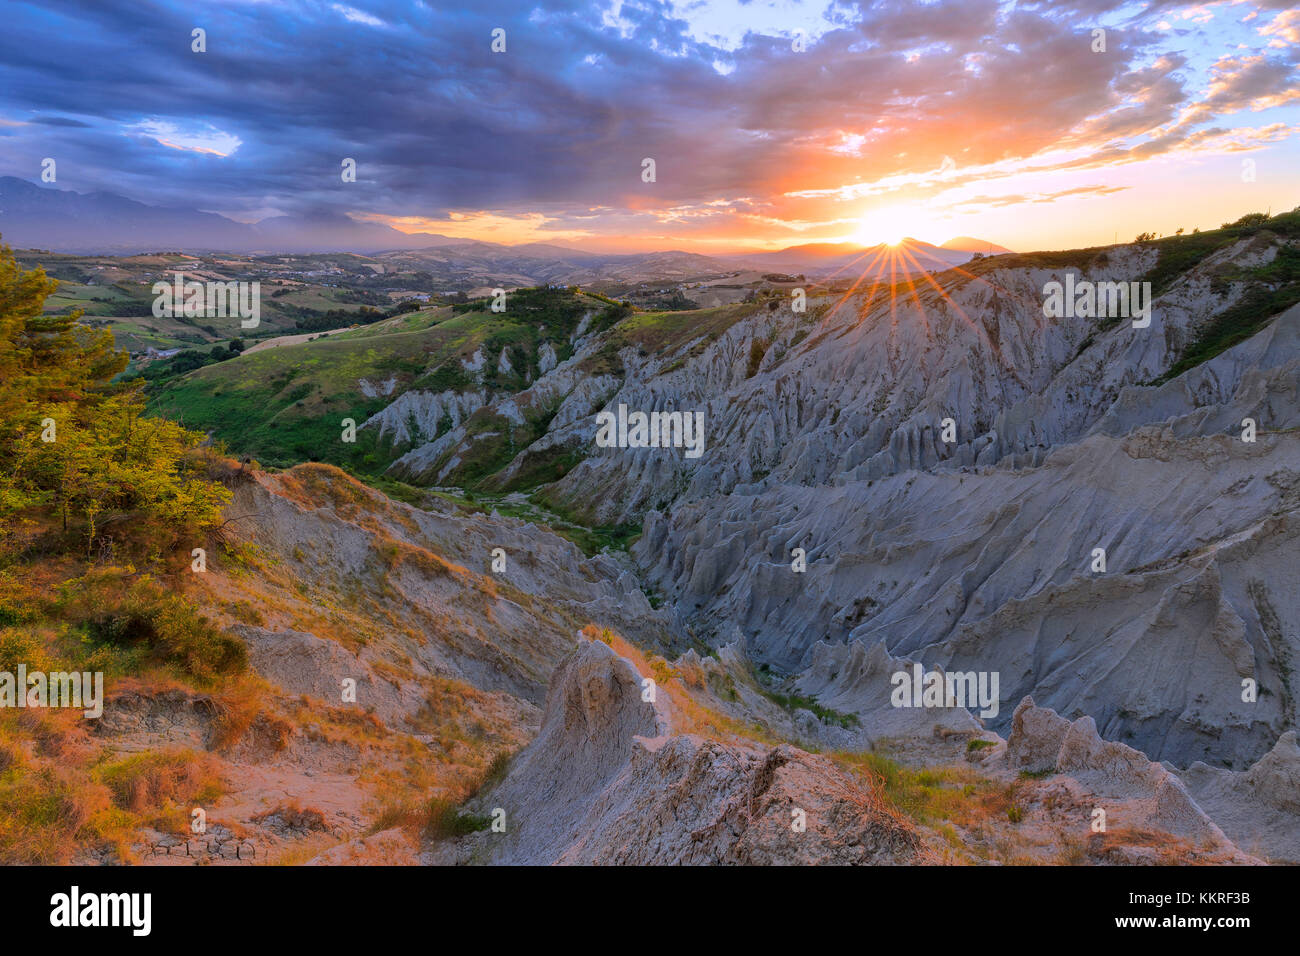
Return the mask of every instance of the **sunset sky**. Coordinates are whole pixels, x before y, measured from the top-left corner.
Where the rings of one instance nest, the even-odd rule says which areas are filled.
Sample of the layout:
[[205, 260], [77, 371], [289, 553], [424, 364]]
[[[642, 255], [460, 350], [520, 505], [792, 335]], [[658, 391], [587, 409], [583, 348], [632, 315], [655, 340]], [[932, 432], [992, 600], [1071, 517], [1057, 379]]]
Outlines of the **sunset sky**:
[[[249, 222], [277, 214], [330, 210], [404, 229], [501, 242], [546, 242], [622, 251], [677, 248], [709, 253], [851, 239], [872, 243], [904, 234], [935, 242], [967, 234], [1021, 250], [1105, 244], [1143, 232], [1212, 227], [1251, 211], [1300, 205], [1300, 12], [1287, 0], [1204, 3], [999, 3], [992, 0], [942, 0], [936, 3], [630, 2], [277, 2], [144, 3], [88, 0], [58, 5], [0, 2], [0, 173], [38, 182], [42, 157], [57, 158], [60, 189], [115, 192], [150, 204], [190, 206]], [[357, 159], [358, 182], [340, 182], [343, 157]], [[190, 52], [192, 28], [207, 30], [207, 53]], [[492, 29], [506, 30], [506, 53], [491, 52]], [[645, 157], [657, 161], [657, 182], [641, 182]], [[1093, 29], [1106, 30], [1106, 52], [1093, 52]]]

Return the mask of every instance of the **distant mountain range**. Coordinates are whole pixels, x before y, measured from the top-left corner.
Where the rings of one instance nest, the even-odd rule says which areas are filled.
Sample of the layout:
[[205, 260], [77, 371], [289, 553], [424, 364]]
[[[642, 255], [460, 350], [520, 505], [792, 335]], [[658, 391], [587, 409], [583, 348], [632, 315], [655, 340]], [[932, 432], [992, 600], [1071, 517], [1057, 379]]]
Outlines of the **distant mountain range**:
[[795, 246], [777, 251], [743, 255], [734, 257], [751, 265], [788, 272], [818, 274], [823, 276], [836, 274], [848, 278], [900, 275], [917, 272], [939, 272], [970, 260], [975, 252], [985, 253], [991, 249], [994, 253], [1011, 251], [1000, 246], [966, 237], [939, 246], [909, 237], [894, 245], [863, 246], [852, 243], [817, 243]]
[[674, 251], [633, 254], [602, 254], [537, 243], [510, 246], [478, 241], [452, 240], [444, 244], [417, 249], [400, 249], [380, 253], [375, 258], [399, 271], [428, 273], [441, 282], [468, 281], [482, 284], [535, 285], [543, 283], [589, 287], [601, 283], [629, 286], [641, 283], [663, 283], [724, 274], [744, 267], [737, 264], [694, 253]]
[[942, 249], [973, 253], [977, 252], [987, 255], [993, 255], [1010, 253], [1014, 250], [977, 238], [966, 236], [960, 236], [950, 239], [940, 245]]
[[600, 280], [634, 282], [671, 279], [755, 269], [829, 276], [941, 271], [968, 260], [974, 252], [1001, 253], [1009, 249], [964, 236], [938, 246], [910, 238], [896, 246], [865, 247], [851, 243], [813, 243], [776, 251], [716, 257], [678, 251], [631, 254], [598, 253], [544, 243], [509, 245], [460, 239], [429, 233], [404, 233], [382, 224], [360, 222], [338, 213], [272, 217], [250, 225], [194, 208], [151, 206], [108, 192], [81, 193], [42, 186], [14, 177], [0, 177], [0, 239], [14, 248], [37, 248], [78, 254], [127, 254], [166, 250], [193, 252], [325, 252], [384, 253], [398, 264], [444, 276], [481, 276], [496, 282], [513, 276], [522, 284], [542, 281], [580, 283]]
[[151, 206], [108, 192], [81, 193], [41, 186], [15, 177], [0, 177], [0, 237], [13, 248], [41, 248], [57, 251], [90, 254], [124, 254], [166, 250], [197, 252], [311, 252], [342, 251], [363, 252], [422, 247], [462, 241], [427, 233], [407, 234], [381, 224], [357, 222], [342, 214], [324, 213], [307, 216], [276, 216], [250, 225], [194, 208]]

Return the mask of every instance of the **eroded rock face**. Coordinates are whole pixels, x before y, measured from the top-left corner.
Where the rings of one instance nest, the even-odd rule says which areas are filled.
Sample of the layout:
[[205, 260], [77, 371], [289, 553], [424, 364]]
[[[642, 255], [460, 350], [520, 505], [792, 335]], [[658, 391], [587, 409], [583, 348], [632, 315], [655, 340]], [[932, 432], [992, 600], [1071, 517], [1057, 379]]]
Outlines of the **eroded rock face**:
[[[252, 517], [237, 526], [247, 541], [282, 557], [291, 572], [334, 594], [361, 593], [393, 604], [388, 640], [380, 642], [391, 660], [399, 648], [406, 660], [399, 675], [382, 671], [373, 649], [347, 649], [336, 640], [280, 627], [242, 626], [236, 630], [248, 641], [255, 667], [287, 690], [338, 702], [342, 678], [356, 679], [361, 696], [390, 724], [415, 713], [424, 694], [410, 679], [430, 675], [463, 679], [482, 689], [541, 704], [553, 669], [572, 647], [570, 622], [574, 615], [650, 640], [663, 629], [666, 612], [653, 611], [631, 575], [607, 555], [587, 559], [575, 545], [537, 526], [511, 518], [421, 510], [389, 499], [326, 466], [301, 466], [281, 475], [263, 475], [239, 488], [230, 513]], [[498, 576], [488, 571], [494, 548], [507, 552], [507, 570]], [[424, 640], [412, 640], [401, 625], [428, 634]]]
[[[924, 858], [911, 825], [883, 809], [863, 784], [824, 759], [785, 744], [768, 750], [734, 748], [692, 734], [668, 737], [655, 750], [650, 743], [638, 741], [626, 772], [594, 807], [595, 830], [559, 858], [566, 863], [837, 865], [916, 863]], [[798, 833], [792, 825], [799, 810], [807, 821], [807, 830]]]
[[819, 704], [842, 713], [857, 715], [859, 732], [869, 740], [885, 737], [927, 737], [939, 733], [978, 733], [983, 724], [965, 707], [895, 707], [891, 700], [894, 675], [904, 673], [911, 682], [914, 666], [912, 659], [892, 657], [881, 639], [868, 648], [862, 641], [852, 641], [847, 644], [816, 643], [810, 651], [810, 663], [799, 675], [794, 685], [797, 691], [815, 698]]
[[[906, 863], [923, 861], [921, 842], [912, 825], [886, 808], [870, 787], [825, 759], [787, 745], [772, 747], [728, 744], [691, 734], [673, 733], [672, 705], [661, 691], [653, 704], [642, 700], [642, 679], [632, 664], [599, 642], [583, 642], [557, 670], [549, 692], [541, 734], [521, 754], [502, 783], [472, 802], [479, 813], [502, 807], [508, 822], [505, 834], [479, 833], [439, 850], [444, 860], [525, 864], [683, 864]], [[794, 826], [797, 818], [806, 821], [806, 830]]]
[[[584, 459], [546, 493], [603, 522], [643, 517], [644, 533], [632, 550], [651, 584], [677, 606], [685, 623], [718, 645], [724, 628], [739, 626], [756, 660], [796, 674], [810, 666], [817, 642], [885, 644], [890, 654], [953, 670], [998, 671], [1007, 702], [1029, 693], [1064, 714], [1093, 714], [1102, 733], [1179, 765], [1259, 758], [1296, 719], [1284, 659], [1300, 651], [1295, 590], [1280, 569], [1295, 562], [1300, 482], [1300, 307], [1290, 309], [1248, 340], [1159, 386], [1154, 384], [1208, 320], [1241, 297], [1241, 287], [1210, 281], [1224, 269], [1265, 262], [1278, 252], [1277, 237], [1255, 237], [1218, 251], [1174, 281], [1155, 302], [1149, 328], [1081, 319], [1043, 320], [1042, 285], [1065, 277], [1062, 269], [1003, 268], [913, 302], [875, 303], [852, 297], [810, 323], [783, 308], [738, 322], [679, 362], [677, 355], [626, 356], [626, 374], [601, 400], [649, 411], [690, 407], [704, 410], [709, 451], [697, 461], [651, 449], [588, 449], [593, 422], [575, 417], [553, 427], [538, 446], [584, 449]], [[1095, 282], [1138, 276], [1155, 264], [1153, 248], [1116, 248], [1080, 270]], [[874, 712], [887, 685], [862, 686], [857, 701], [826, 685], [846, 712]], [[1227, 690], [1248, 677], [1269, 691], [1248, 706]], [[790, 573], [793, 548], [808, 552], [808, 573]], [[1240, 440], [1245, 418], [1259, 428], [1256, 443]], [[1106, 551], [1106, 572], [1090, 569], [1096, 548]], [[1010, 705], [990, 725], [1006, 734]], [[945, 418], [953, 418], [955, 441], [940, 436]]]
[[1297, 731], [1289, 731], [1280, 737], [1276, 746], [1245, 773], [1244, 781], [1262, 802], [1279, 810], [1300, 814], [1300, 749], [1297, 745]]
[[[1300, 549], [1300, 438], [1289, 432], [1265, 434], [1253, 445], [1228, 435], [1180, 440], [1152, 426], [1121, 439], [1098, 435], [1056, 451], [1037, 469], [911, 473], [831, 488], [778, 487], [753, 496], [733, 495], [677, 506], [671, 516], [648, 520], [633, 553], [647, 566], [650, 583], [675, 601], [696, 631], [739, 626], [755, 659], [795, 673], [813, 666], [818, 642], [886, 642], [889, 654], [946, 670], [998, 672], [1004, 705], [990, 726], [1006, 734], [1012, 702], [1027, 694], [1063, 713], [1093, 715], [1102, 731], [1179, 765], [1261, 755], [1294, 720], [1282, 656], [1300, 649], [1300, 598], [1287, 575]], [[887, 680], [859, 682], [857, 700], [835, 693], [840, 711], [870, 712], [889, 700]], [[1253, 704], [1240, 701], [1241, 681], [1249, 676], [1268, 689]], [[807, 572], [792, 573], [789, 557], [794, 548], [806, 549]], [[1092, 571], [1093, 548], [1106, 549], [1106, 573]]]
[[[739, 627], [755, 660], [795, 674], [813, 667], [818, 643], [884, 645], [888, 655], [953, 670], [997, 671], [1006, 707], [988, 725], [1007, 734], [1011, 702], [1027, 694], [1065, 714], [1092, 714], [1102, 734], [1184, 767], [1198, 760], [1222, 766], [1259, 758], [1296, 720], [1286, 661], [1300, 651], [1300, 604], [1285, 568], [1296, 561], [1300, 488], [1300, 307], [1292, 308], [1249, 339], [1161, 385], [1153, 385], [1206, 322], [1242, 295], [1242, 287], [1210, 280], [1226, 270], [1271, 261], [1278, 238], [1260, 235], [1219, 250], [1175, 280], [1154, 303], [1151, 326], [1042, 317], [1042, 287], [1065, 277], [1063, 268], [997, 268], [980, 278], [939, 277], [946, 291], [892, 304], [857, 295], [801, 316], [784, 307], [743, 318], [719, 333], [665, 354], [619, 351], [620, 374], [592, 375], [582, 365], [606, 347], [601, 332], [586, 337], [573, 357], [544, 373], [531, 389], [492, 404], [504, 430], [544, 408], [559, 408], [546, 431], [494, 478], [503, 487], [549, 456], [583, 456], [546, 494], [599, 522], [642, 520], [644, 533], [632, 550], [649, 583], [675, 605], [682, 622], [718, 646], [726, 629]], [[649, 412], [694, 407], [705, 414], [708, 452], [696, 461], [656, 449], [594, 449], [594, 415], [620, 403]], [[412, 452], [394, 470], [421, 480], [450, 479], [483, 439], [459, 428]], [[836, 698], [835, 709], [889, 720], [886, 681], [832, 681], [823, 673], [799, 677], [804, 691]], [[1075, 271], [1096, 282], [1139, 276], [1156, 262], [1150, 246], [1118, 247]], [[1258, 702], [1244, 705], [1230, 689], [1249, 677], [1262, 688]], [[790, 573], [793, 548], [808, 552], [808, 573]], [[1245, 418], [1259, 428], [1255, 444], [1240, 440]], [[1106, 550], [1106, 572], [1090, 569], [1094, 548]], [[940, 436], [944, 419], [953, 418], [955, 441]]]
[[1271, 750], [1245, 771], [1231, 771], [1195, 762], [1182, 776], [1188, 790], [1234, 841], [1251, 852], [1272, 862], [1300, 863], [1300, 749], [1295, 731], [1286, 731]]
[[[1068, 778], [1070, 784], [1085, 791], [1096, 809], [1104, 810], [1107, 829], [1149, 829], [1194, 842], [1245, 862], [1246, 858], [1195, 801], [1177, 775], [1129, 746], [1102, 738], [1093, 719], [1087, 715], [1070, 723], [1048, 708], [1037, 707], [1027, 696], [1016, 708], [1004, 758], [1009, 769], [1036, 772], [1051, 770]], [[992, 753], [987, 761], [1003, 759]]]
[[1246, 416], [1274, 430], [1296, 427], [1300, 419], [1300, 310], [1294, 308], [1252, 338], [1156, 388], [1136, 386], [1125, 386], [1092, 431], [1119, 436], [1147, 423], [1165, 422], [1176, 437], [1237, 432]]
[[455, 428], [473, 412], [487, 403], [487, 393], [483, 391], [463, 392], [446, 391], [437, 393], [421, 390], [412, 390], [403, 393], [389, 405], [362, 423], [361, 428], [377, 429], [380, 440], [388, 440], [394, 445], [413, 443], [423, 444], [432, 440], [445, 421]]
[[[432, 851], [442, 861], [511, 863], [908, 863], [927, 859], [914, 827], [885, 808], [870, 786], [826, 758], [796, 749], [691, 734], [665, 694], [647, 703], [636, 667], [599, 642], [572, 647], [572, 615], [603, 618], [633, 636], [689, 625], [714, 643], [794, 673], [794, 689], [860, 721], [856, 730], [821, 731], [809, 710], [792, 716], [809, 737], [858, 747], [875, 738], [1007, 733], [1007, 740], [965, 758], [1012, 780], [1028, 770], [1083, 829], [1093, 809], [1104, 809], [1114, 830], [1165, 833], [1219, 860], [1300, 859], [1300, 760], [1289, 671], [1300, 644], [1294, 569], [1300, 546], [1300, 307], [1224, 354], [1160, 386], [1151, 385], [1196, 330], [1229, 300], [1210, 290], [1207, 272], [1256, 253], [1236, 246], [1218, 253], [1161, 297], [1150, 330], [1042, 320], [1038, 290], [1060, 270], [1019, 270], [892, 310], [848, 307], [810, 322], [783, 309], [750, 317], [667, 356], [619, 352], [620, 375], [588, 374], [581, 367], [604, 347], [600, 332], [580, 337], [571, 360], [542, 356], [533, 387], [513, 395], [407, 393], [366, 424], [387, 440], [415, 443], [393, 471], [419, 481], [451, 480], [480, 443], [552, 415], [544, 432], [493, 478], [503, 488], [543, 458], [579, 450], [587, 457], [546, 491], [599, 522], [645, 519], [633, 557], [671, 607], [654, 613], [629, 569], [609, 556], [590, 559], [538, 528], [490, 516], [469, 519], [402, 508], [382, 520], [384, 535], [463, 563], [473, 573], [449, 575], [407, 560], [381, 573], [398, 602], [442, 615], [435, 640], [409, 649], [419, 675], [448, 674], [538, 703], [549, 680], [539, 736], [518, 757], [506, 778], [470, 803], [474, 812], [506, 811], [507, 831], [478, 833]], [[301, 506], [277, 495], [275, 475], [244, 493], [265, 517], [255, 535], [286, 555], [303, 548], [342, 587], [375, 570], [375, 526], [343, 505]], [[307, 634], [256, 628], [247, 633], [255, 666], [290, 691], [312, 693], [307, 666], [330, 688], [353, 667], [388, 721], [419, 704], [353, 653]], [[590, 451], [594, 412], [621, 402], [639, 410], [703, 409], [710, 452], [697, 462], [651, 450]], [[891, 675], [919, 661], [939, 670], [999, 673], [1002, 708], [986, 725], [961, 708], [900, 709], [890, 706]], [[495, 594], [471, 580], [496, 545], [510, 552], [510, 589]], [[1150, 249], [1120, 250], [1090, 278], [1121, 278], [1151, 267]], [[464, 419], [484, 408], [500, 428], [467, 429]], [[422, 425], [451, 418], [452, 428], [432, 441]], [[807, 571], [795, 574], [789, 563], [793, 548], [806, 551]], [[1259, 423], [1257, 442], [1239, 439], [1245, 417]], [[1258, 682], [1258, 701], [1240, 701], [1242, 680]], [[469, 372], [507, 359], [477, 353]], [[943, 418], [955, 418], [957, 439], [940, 439]], [[1105, 549], [1105, 570], [1090, 568], [1096, 548]], [[1151, 758], [1192, 767], [1182, 776]], [[714, 673], [697, 655], [685, 664]]]
[[231, 629], [248, 645], [250, 663], [258, 673], [291, 694], [306, 694], [332, 702], [340, 700], [344, 680], [356, 681], [356, 699], [365, 701], [387, 725], [402, 728], [406, 717], [418, 711], [424, 700], [424, 694], [419, 685], [381, 677], [375, 673], [363, 654], [353, 654], [336, 642], [323, 639], [308, 633], [290, 630], [279, 631], [248, 625], [240, 625]]
[[[1186, 382], [1156, 387], [1142, 385], [1163, 374], [1197, 330], [1240, 295], [1239, 288], [1216, 293], [1208, 279], [1220, 268], [1253, 260], [1257, 250], [1245, 240], [1209, 257], [1174, 282], [1154, 303], [1150, 327], [1135, 331], [1129, 322], [1106, 324], [1090, 318], [1043, 320], [1042, 288], [1066, 275], [1062, 269], [1002, 268], [985, 277], [939, 276], [944, 291], [929, 289], [895, 302], [859, 294], [823, 303], [826, 312], [814, 321], [785, 307], [740, 321], [681, 360], [680, 355], [623, 356], [627, 374], [606, 407], [621, 403], [647, 411], [692, 408], [705, 413], [708, 453], [698, 460], [665, 454], [591, 448], [594, 424], [563, 439], [582, 448], [585, 459], [548, 492], [603, 524], [636, 519], [648, 509], [781, 484], [813, 485], [873, 480], [911, 470], [947, 470], [999, 464], [1015, 468], [1039, 466], [1052, 448], [1078, 441], [1096, 429], [1112, 435], [1179, 417], [1179, 435], [1214, 435], [1252, 413], [1285, 428], [1300, 414], [1292, 340], [1300, 309], [1280, 321], [1269, 340], [1219, 357]], [[1155, 263], [1156, 250], [1140, 247], [1116, 248], [1076, 273], [1091, 281], [1119, 280], [1142, 274]], [[942, 438], [944, 419], [953, 419], [955, 440]]]
[[1050, 709], [1035, 706], [1031, 697], [1025, 697], [1017, 707], [1014, 713], [1010, 734], [1007, 740], [1006, 760], [1010, 768], [1035, 773], [1054, 767], [1071, 723]]

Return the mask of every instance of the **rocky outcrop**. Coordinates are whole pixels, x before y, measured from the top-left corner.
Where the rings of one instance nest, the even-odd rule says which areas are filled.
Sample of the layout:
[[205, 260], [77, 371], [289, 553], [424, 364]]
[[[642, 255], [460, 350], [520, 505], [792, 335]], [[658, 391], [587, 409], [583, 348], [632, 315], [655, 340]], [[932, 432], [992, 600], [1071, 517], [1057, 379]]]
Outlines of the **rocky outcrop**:
[[[1066, 778], [1053, 783], [1082, 806], [1092, 803], [1090, 817], [1105, 820], [1105, 830], [1157, 831], [1227, 855], [1234, 863], [1249, 861], [1195, 801], [1177, 775], [1133, 748], [1101, 738], [1092, 717], [1085, 716], [1070, 722], [1026, 697], [1015, 710], [1012, 733], [1008, 739], [1004, 757], [994, 752], [985, 762], [1005, 760], [1008, 767], [1038, 773], [1052, 770]], [[1104, 811], [1104, 818], [1095, 816], [1095, 810]]]
[[554, 347], [550, 341], [543, 341], [538, 349], [537, 358], [539, 374], [545, 375], [555, 369], [559, 363], [557, 354]]
[[460, 358], [460, 364], [464, 372], [477, 382], [482, 382], [483, 374], [488, 359], [481, 345], [468, 359]]
[[811, 648], [809, 664], [795, 680], [795, 689], [801, 694], [814, 697], [820, 705], [842, 713], [857, 715], [859, 732], [868, 740], [886, 737], [926, 737], [938, 732], [975, 733], [982, 729], [982, 724], [967, 707], [895, 707], [891, 701], [894, 674], [904, 673], [911, 682], [914, 664], [911, 659], [891, 657], [882, 639], [869, 647], [859, 640], [843, 644], [817, 643]]
[[1273, 748], [1245, 771], [1231, 771], [1197, 762], [1181, 774], [1189, 792], [1237, 844], [1252, 853], [1271, 862], [1300, 864], [1300, 751], [1295, 730], [1281, 735]]
[[1300, 426], [1300, 306], [1296, 306], [1251, 338], [1158, 387], [1126, 386], [1092, 430], [1102, 434], [1123, 435], [1146, 423], [1162, 422], [1176, 438], [1215, 434], [1240, 434], [1244, 419], [1251, 418], [1259, 430], [1279, 431]]
[[1011, 769], [1036, 773], [1055, 768], [1060, 751], [1071, 723], [1049, 708], [1035, 706], [1031, 697], [1025, 697], [1014, 711], [1010, 734], [1007, 740], [1006, 756], [1007, 764]]
[[482, 391], [461, 393], [453, 391], [435, 393], [418, 389], [403, 393], [389, 405], [362, 423], [361, 429], [377, 429], [379, 438], [397, 445], [412, 443], [423, 444], [438, 436], [439, 429], [449, 422], [452, 428], [457, 427], [476, 410], [487, 403], [487, 394]]
[[365, 397], [373, 398], [392, 395], [397, 388], [399, 383], [396, 375], [392, 375], [381, 381], [372, 381], [365, 378], [358, 379], [358, 388]]
[[586, 642], [557, 669], [548, 695], [541, 733], [518, 757], [504, 781], [470, 803], [476, 812], [504, 811], [505, 833], [480, 832], [437, 851], [441, 861], [535, 864], [641, 864], [906, 863], [923, 861], [921, 841], [912, 825], [887, 808], [866, 782], [850, 775], [827, 759], [787, 746], [741, 745], [673, 731], [673, 706], [662, 689], [651, 704], [643, 699], [643, 680], [633, 665], [600, 642]]

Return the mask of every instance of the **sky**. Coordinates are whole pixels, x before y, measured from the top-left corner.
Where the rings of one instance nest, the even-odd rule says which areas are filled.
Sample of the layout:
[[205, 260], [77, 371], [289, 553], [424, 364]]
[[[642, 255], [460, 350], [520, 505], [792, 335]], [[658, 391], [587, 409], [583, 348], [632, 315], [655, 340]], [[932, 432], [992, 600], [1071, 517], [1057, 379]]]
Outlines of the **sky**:
[[[42, 158], [56, 158], [59, 189], [106, 190], [149, 204], [192, 207], [250, 223], [270, 216], [335, 212], [409, 231], [510, 243], [541, 242], [618, 252], [676, 249], [715, 254], [835, 241], [880, 242], [906, 235], [933, 242], [968, 234], [1018, 250], [1073, 248], [1218, 225], [1251, 212], [1300, 206], [1300, 10], [1288, 0], [1135, 3], [1110, 0], [1010, 3], [985, 0], [862, 3], [747, 0], [603, 0], [599, 2], [216, 0], [200, 3], [99, 0], [0, 2], [0, 173], [39, 182]], [[356, 182], [341, 181], [344, 158], [356, 159]], [[205, 30], [206, 52], [192, 50], [195, 28]], [[504, 30], [504, 53], [492, 50], [495, 30]], [[654, 159], [654, 182], [645, 182], [644, 160]]]

